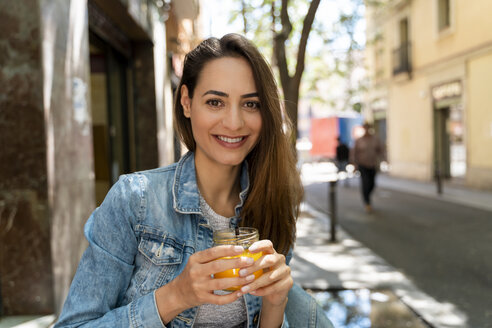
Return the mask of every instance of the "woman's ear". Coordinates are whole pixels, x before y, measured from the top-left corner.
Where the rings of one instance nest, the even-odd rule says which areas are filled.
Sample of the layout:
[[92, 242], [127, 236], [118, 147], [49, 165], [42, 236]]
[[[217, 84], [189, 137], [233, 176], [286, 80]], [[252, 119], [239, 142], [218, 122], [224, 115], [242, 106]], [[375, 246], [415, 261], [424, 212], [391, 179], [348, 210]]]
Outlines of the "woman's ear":
[[186, 85], [182, 85], [181, 88], [181, 97], [180, 101], [183, 108], [183, 113], [185, 117], [190, 118], [191, 114], [191, 99], [189, 96], [188, 89]]

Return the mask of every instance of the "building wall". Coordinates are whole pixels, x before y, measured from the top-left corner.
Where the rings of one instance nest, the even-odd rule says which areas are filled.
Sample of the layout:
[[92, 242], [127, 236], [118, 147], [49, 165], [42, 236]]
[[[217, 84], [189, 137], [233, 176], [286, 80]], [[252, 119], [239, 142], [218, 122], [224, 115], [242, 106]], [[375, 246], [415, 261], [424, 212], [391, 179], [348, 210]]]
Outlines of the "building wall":
[[31, 0], [1, 5], [2, 25], [2, 69], [1, 121], [4, 127], [0, 129], [2, 145], [1, 194], [1, 261], [1, 278], [3, 315], [53, 313], [55, 304], [60, 303], [67, 285], [71, 279], [82, 250], [82, 223], [88, 216], [93, 203], [93, 182], [92, 147], [88, 101], [87, 34], [84, 28], [87, 20], [84, 9], [85, 2], [60, 0], [50, 1]]
[[426, 88], [426, 78], [413, 79], [412, 83], [398, 84], [391, 84], [388, 105], [390, 109], [387, 115], [388, 133], [387, 144], [388, 158], [391, 165], [391, 171], [403, 177], [421, 179], [427, 179], [430, 175], [430, 169], [428, 164], [431, 160], [432, 150], [432, 119], [428, 97], [423, 97], [419, 96], [419, 91]]
[[46, 132], [44, 121], [41, 58], [40, 45], [39, 7], [36, 0], [29, 0], [20, 2], [0, 2], [0, 238], [0, 277], [1, 303], [0, 314], [20, 314], [26, 306], [29, 313], [37, 312], [44, 313], [51, 311], [53, 301], [50, 244], [50, 231], [48, 195]]
[[467, 68], [469, 73], [468, 90], [468, 113], [467, 124], [468, 136], [469, 170], [467, 178], [469, 184], [482, 188], [491, 188], [492, 184], [492, 96], [490, 88], [492, 84], [492, 53], [475, 58], [469, 61]]
[[[492, 83], [492, 22], [488, 13], [492, 11], [492, 2], [487, 0], [477, 0], [472, 2], [460, 0], [451, 0], [451, 26], [439, 33], [437, 27], [437, 0], [389, 1], [386, 6], [367, 10], [368, 41], [377, 34], [379, 41], [369, 42], [367, 47], [369, 72], [371, 77], [371, 88], [366, 96], [367, 108], [374, 110], [371, 106], [376, 103], [386, 105], [388, 140], [388, 154], [392, 175], [431, 181], [434, 177], [434, 111], [435, 101], [431, 92], [434, 87], [458, 80], [463, 87], [458, 100], [464, 111], [465, 135], [467, 162], [467, 169], [464, 183], [472, 187], [492, 189], [492, 152], [483, 151], [492, 143], [492, 122], [490, 106], [492, 97], [487, 89]], [[393, 50], [399, 46], [399, 21], [406, 16], [409, 20], [409, 39], [411, 43], [411, 62], [412, 68], [410, 74], [393, 74]]]
[[449, 31], [438, 33], [436, 24], [437, 10], [437, 0], [418, 0], [411, 3], [411, 38], [414, 45], [413, 62], [416, 71], [428, 65], [434, 65], [443, 60], [447, 60], [455, 56], [471, 51], [475, 48], [492, 43], [492, 20], [490, 20], [488, 13], [492, 12], [492, 2], [487, 0], [463, 1], [465, 0], [452, 0], [452, 13], [451, 17], [452, 25]]

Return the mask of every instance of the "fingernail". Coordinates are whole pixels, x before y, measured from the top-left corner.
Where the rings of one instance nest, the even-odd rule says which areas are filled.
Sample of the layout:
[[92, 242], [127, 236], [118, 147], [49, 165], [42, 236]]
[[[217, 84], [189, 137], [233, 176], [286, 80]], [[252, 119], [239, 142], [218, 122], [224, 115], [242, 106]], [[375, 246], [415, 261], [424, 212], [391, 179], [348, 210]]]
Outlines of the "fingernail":
[[254, 259], [250, 257], [243, 257], [243, 262], [244, 260], [247, 264], [251, 264], [254, 263]]
[[255, 275], [253, 274], [252, 274], [246, 277], [247, 282], [248, 281], [251, 281], [255, 279]]
[[246, 269], [242, 269], [239, 271], [239, 275], [241, 276], [245, 276], [247, 274], [247, 270]]
[[257, 246], [258, 245], [254, 244], [249, 247], [249, 251], [252, 251], [253, 252], [257, 250]]
[[242, 296], [242, 295], [239, 291], [236, 295], [238, 298]]
[[244, 286], [241, 288], [241, 292], [243, 293], [247, 293], [250, 289], [250, 287], [248, 286]]
[[237, 252], [243, 252], [244, 250], [245, 249], [241, 246], [234, 246], [234, 251]]

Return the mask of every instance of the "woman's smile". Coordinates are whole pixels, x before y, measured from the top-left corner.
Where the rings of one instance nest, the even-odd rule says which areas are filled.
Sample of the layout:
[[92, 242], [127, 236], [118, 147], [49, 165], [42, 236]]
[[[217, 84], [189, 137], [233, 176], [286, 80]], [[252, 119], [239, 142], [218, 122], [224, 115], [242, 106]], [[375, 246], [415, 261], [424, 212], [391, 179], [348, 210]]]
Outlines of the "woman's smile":
[[218, 136], [216, 137], [222, 141], [229, 143], [237, 143], [243, 140], [244, 138], [245, 137], [241, 137], [231, 138], [222, 136]]
[[241, 147], [245, 142], [247, 138], [247, 136], [234, 137], [230, 137], [219, 135], [215, 135], [216, 138], [219, 143], [220, 144], [228, 148], [234, 148]]

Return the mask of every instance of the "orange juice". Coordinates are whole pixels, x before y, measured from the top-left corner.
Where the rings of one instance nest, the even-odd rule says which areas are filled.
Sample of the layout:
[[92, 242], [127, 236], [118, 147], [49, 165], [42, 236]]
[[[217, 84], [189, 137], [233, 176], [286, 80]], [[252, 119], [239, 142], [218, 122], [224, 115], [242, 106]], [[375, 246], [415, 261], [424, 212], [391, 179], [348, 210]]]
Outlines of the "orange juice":
[[[259, 235], [257, 229], [252, 228], [240, 227], [237, 232], [233, 229], [227, 229], [215, 231], [213, 236], [215, 245], [236, 245], [243, 246], [245, 249], [243, 253], [235, 256], [223, 257], [224, 259], [228, 259], [240, 257], [251, 257], [256, 261], [263, 255], [262, 252], [254, 253], [249, 253], [248, 247], [254, 243], [254, 242], [259, 240]], [[214, 274], [214, 278], [226, 278], [239, 277], [239, 267]], [[263, 274], [263, 270], [259, 270], [255, 272], [254, 271], [255, 279], [259, 277]], [[226, 289], [226, 290], [231, 291], [237, 290], [241, 288], [241, 286], [234, 286]]]

